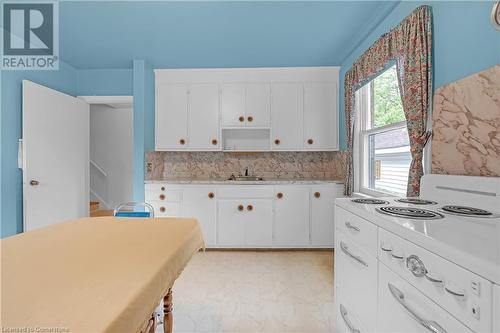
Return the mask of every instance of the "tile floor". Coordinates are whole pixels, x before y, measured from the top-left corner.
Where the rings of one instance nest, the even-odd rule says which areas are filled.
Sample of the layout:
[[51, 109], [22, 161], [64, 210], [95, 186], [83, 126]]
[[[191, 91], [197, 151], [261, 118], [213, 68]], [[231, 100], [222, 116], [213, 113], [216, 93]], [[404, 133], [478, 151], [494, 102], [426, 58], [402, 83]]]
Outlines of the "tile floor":
[[277, 251], [273, 252], [221, 251], [208, 251], [196, 254], [173, 287], [174, 317], [174, 332], [334, 332], [333, 275], [333, 251]]

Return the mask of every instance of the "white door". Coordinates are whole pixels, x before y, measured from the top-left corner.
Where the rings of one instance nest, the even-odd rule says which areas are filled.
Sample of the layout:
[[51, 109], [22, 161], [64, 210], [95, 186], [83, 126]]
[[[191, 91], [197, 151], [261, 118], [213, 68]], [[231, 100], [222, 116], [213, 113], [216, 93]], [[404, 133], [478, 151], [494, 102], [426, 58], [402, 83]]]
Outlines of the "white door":
[[334, 243], [334, 200], [336, 196], [336, 190], [332, 187], [313, 187], [311, 191], [311, 199], [310, 203], [311, 207], [311, 244], [318, 246], [329, 246], [333, 247]]
[[188, 129], [189, 133], [188, 146], [190, 150], [209, 150], [217, 150], [219, 146], [219, 92], [217, 84], [208, 83], [206, 84], [192, 84], [189, 88], [189, 98]]
[[273, 150], [301, 150], [303, 147], [303, 87], [301, 83], [273, 83], [271, 92], [272, 96], [271, 101], [271, 140]]
[[243, 201], [244, 200], [233, 199], [229, 200], [219, 200], [218, 215], [218, 245], [225, 246], [241, 246], [245, 244], [245, 230], [246, 208]]
[[214, 188], [206, 187], [201, 188], [185, 188], [183, 191], [182, 215], [186, 217], [191, 217], [197, 219], [201, 226], [203, 233], [203, 235], [206, 246], [212, 246], [216, 245], [216, 229], [217, 207]]
[[188, 120], [188, 102], [187, 85], [183, 84], [162, 84], [157, 87], [156, 94], [156, 128], [155, 132], [156, 138], [156, 149], [186, 149], [188, 144], [187, 136]]
[[246, 117], [246, 126], [253, 127], [270, 127], [270, 85], [266, 83], [250, 83], [246, 85], [246, 111], [245, 109]]
[[336, 92], [336, 84], [333, 82], [310, 82], [304, 84], [304, 149], [338, 149], [338, 134]]
[[309, 244], [309, 188], [283, 186], [275, 188], [275, 222], [274, 237], [273, 244], [279, 246], [305, 246]]
[[222, 125], [224, 127], [240, 127], [245, 125], [245, 85], [238, 83], [230, 83], [221, 85], [221, 103]]
[[83, 101], [79, 99], [23, 79], [23, 190], [24, 212], [24, 231], [27, 231], [72, 219], [88, 216], [89, 202], [89, 105]]
[[250, 246], [272, 246], [272, 199], [249, 199], [244, 202], [245, 208], [245, 245]]

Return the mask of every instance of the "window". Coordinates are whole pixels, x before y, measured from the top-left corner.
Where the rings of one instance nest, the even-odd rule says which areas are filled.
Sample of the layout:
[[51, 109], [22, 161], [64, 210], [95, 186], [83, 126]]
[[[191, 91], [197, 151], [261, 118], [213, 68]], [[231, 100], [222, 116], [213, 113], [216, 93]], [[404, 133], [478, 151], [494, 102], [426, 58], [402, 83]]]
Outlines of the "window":
[[394, 65], [357, 91], [356, 95], [358, 118], [355, 136], [355, 166], [358, 181], [356, 185], [359, 191], [373, 195], [387, 194], [404, 196], [406, 193], [409, 167], [411, 162], [411, 158], [408, 133], [397, 80], [396, 66]]

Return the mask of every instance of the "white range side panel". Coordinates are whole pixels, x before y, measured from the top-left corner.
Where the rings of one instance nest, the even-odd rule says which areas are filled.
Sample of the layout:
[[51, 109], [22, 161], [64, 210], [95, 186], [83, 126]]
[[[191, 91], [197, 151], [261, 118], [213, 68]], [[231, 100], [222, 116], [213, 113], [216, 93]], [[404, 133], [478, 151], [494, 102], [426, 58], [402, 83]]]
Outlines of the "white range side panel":
[[[492, 313], [496, 314], [500, 313], [500, 285], [494, 285], [493, 288], [493, 309]], [[500, 315], [495, 315], [493, 321], [494, 319], [493, 326], [493, 332], [500, 332]]]
[[[156, 150], [161, 150], [170, 149], [174, 150], [186, 148], [187, 144], [188, 128], [188, 88], [186, 84], [161, 84], [156, 86], [156, 105], [155, 134], [156, 140], [155, 142]], [[185, 144], [180, 143], [181, 139], [186, 140]]]
[[289, 82], [284, 83], [273, 83], [271, 89], [272, 89], [271, 110], [271, 144], [272, 150], [300, 150], [303, 145], [303, 129], [302, 125], [303, 121], [303, 86], [301, 83]]

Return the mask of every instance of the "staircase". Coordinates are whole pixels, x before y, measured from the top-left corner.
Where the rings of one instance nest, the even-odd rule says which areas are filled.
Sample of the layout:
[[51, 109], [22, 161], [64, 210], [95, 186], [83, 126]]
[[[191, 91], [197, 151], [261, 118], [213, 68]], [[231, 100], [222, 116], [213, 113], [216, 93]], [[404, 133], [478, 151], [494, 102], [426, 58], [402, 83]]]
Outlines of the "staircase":
[[113, 216], [113, 210], [105, 209], [100, 209], [100, 203], [97, 201], [90, 201], [89, 206], [90, 204], [90, 217], [110, 216]]

